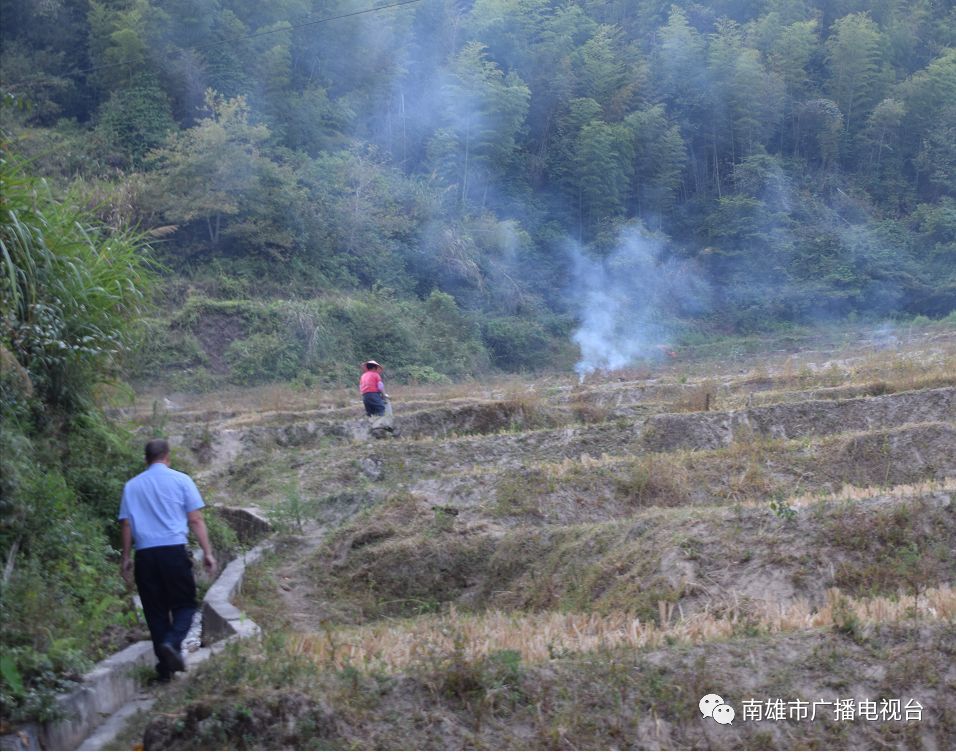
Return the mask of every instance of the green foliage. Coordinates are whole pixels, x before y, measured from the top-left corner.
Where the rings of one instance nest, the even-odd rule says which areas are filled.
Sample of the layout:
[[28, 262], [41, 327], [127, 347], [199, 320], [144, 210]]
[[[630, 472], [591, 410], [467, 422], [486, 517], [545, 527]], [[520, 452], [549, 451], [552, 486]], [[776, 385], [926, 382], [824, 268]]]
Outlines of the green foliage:
[[101, 109], [97, 119], [96, 133], [103, 141], [106, 148], [117, 154], [124, 163], [137, 167], [141, 166], [147, 153], [160, 145], [175, 126], [167, 96], [157, 82], [148, 80], [133, 88], [124, 88], [114, 92]]
[[423, 354], [427, 354], [425, 369], [433, 367], [440, 373], [453, 377], [470, 376], [485, 370], [488, 364], [488, 357], [481, 340], [480, 328], [476, 322], [461, 312], [452, 296], [434, 290], [423, 303], [421, 313], [421, 330], [424, 334]]
[[[0, 598], [0, 641], [9, 664], [3, 672], [0, 693], [6, 716], [14, 718], [48, 718], [53, 694], [117, 646], [115, 640], [135, 622], [135, 613], [118, 576], [115, 555], [104, 533], [104, 520], [85, 507], [61, 474], [34, 464], [21, 468], [20, 480], [14, 500], [16, 517], [6, 519], [2, 537], [6, 559], [12, 562], [12, 571]], [[118, 502], [114, 499], [109, 519], [113, 520]]]
[[790, 522], [794, 521], [797, 515], [797, 511], [786, 502], [786, 500], [780, 499], [772, 499], [768, 504], [771, 511], [782, 520], [786, 522]]
[[871, 106], [877, 101], [875, 93], [879, 84], [880, 60], [882, 41], [879, 28], [865, 12], [845, 16], [835, 21], [826, 45], [828, 62], [830, 69], [830, 88], [834, 98], [844, 115], [847, 129], [858, 127], [856, 118], [860, 109]]
[[253, 384], [276, 380], [288, 380], [293, 378], [299, 370], [301, 359], [301, 348], [298, 342], [285, 340], [280, 335], [257, 333], [246, 339], [237, 340], [230, 344], [224, 355], [231, 371], [231, 378], [239, 384]]
[[145, 319], [141, 321], [142, 329], [137, 348], [138, 357], [130, 364], [130, 373], [136, 377], [145, 379], [155, 376], [156, 372], [177, 371], [204, 365], [207, 361], [201, 342], [193, 333], [181, 328], [170, 328], [159, 319]]
[[516, 147], [516, 136], [527, 112], [530, 90], [514, 72], [505, 75], [494, 61], [488, 59], [486, 47], [478, 41], [466, 43], [452, 63], [450, 80], [443, 91], [445, 128], [439, 131], [442, 137], [431, 145], [430, 156], [435, 167], [451, 185], [458, 185], [458, 194], [462, 203], [477, 199], [486, 188], [488, 177], [483, 171], [508, 170]]
[[92, 216], [72, 203], [58, 201], [45, 184], [24, 174], [23, 169], [6, 155], [0, 161], [0, 190], [3, 196], [0, 244], [2, 251], [2, 341], [27, 371], [44, 399], [51, 404], [67, 407], [87, 400], [94, 385], [114, 370], [118, 354], [131, 342], [134, 318], [142, 309], [155, 281], [144, 254], [142, 237], [128, 231], [105, 232], [94, 225]]
[[429, 366], [410, 366], [404, 369], [404, 374], [408, 381], [413, 384], [446, 384], [451, 383], [451, 379], [446, 375], [438, 372], [433, 368]]
[[[65, 428], [62, 445], [62, 465], [64, 478], [80, 503], [93, 514], [94, 518], [101, 521], [112, 521], [115, 517], [125, 481], [141, 471], [143, 459], [133, 436], [110, 423], [102, 414], [96, 411], [86, 411], [73, 417]], [[106, 473], [102, 472], [104, 467], [110, 470]]]
[[549, 340], [542, 326], [534, 320], [512, 317], [492, 319], [486, 322], [483, 328], [483, 335], [491, 353], [493, 361], [498, 367], [508, 370], [532, 369], [541, 367], [546, 362]]
[[112, 425], [94, 405], [94, 389], [99, 383], [113, 379], [122, 355], [135, 339], [135, 317], [145, 311], [153, 277], [145, 259], [140, 235], [105, 228], [72, 197], [59, 201], [45, 184], [24, 175], [23, 168], [5, 154], [0, 167], [2, 278], [2, 328], [0, 332], [0, 492], [0, 548], [5, 566], [0, 602], [0, 643], [4, 660], [0, 670], [0, 696], [5, 720], [48, 720], [54, 696], [100, 658], [117, 647], [136, 623], [134, 610], [118, 574], [115, 552], [110, 543], [123, 482], [141, 466], [129, 435]]
[[282, 498], [275, 502], [268, 512], [269, 522], [276, 531], [283, 534], [300, 534], [304, 532], [305, 523], [315, 517], [316, 510], [314, 501], [310, 502], [304, 499], [298, 486], [291, 483], [284, 491]]
[[282, 181], [283, 171], [278, 165], [260, 156], [260, 149], [270, 134], [267, 126], [250, 124], [248, 106], [244, 98], [224, 99], [210, 90], [206, 92], [205, 105], [207, 115], [189, 130], [173, 135], [164, 147], [155, 151], [151, 157], [156, 176], [157, 206], [169, 223], [194, 227], [213, 247], [230, 236], [233, 241], [281, 254], [287, 243], [286, 229], [271, 223], [259, 196]]
[[219, 561], [228, 561], [241, 551], [242, 545], [235, 531], [224, 518], [220, 515], [215, 507], [206, 507], [203, 511], [203, 517], [211, 545]]
[[[110, 205], [96, 211], [153, 229], [163, 262], [210, 297], [323, 300], [310, 333], [297, 332], [302, 369], [317, 369], [322, 379], [343, 378], [346, 364], [382, 343], [398, 374], [421, 380], [430, 372], [461, 379], [489, 365], [522, 369], [530, 364], [514, 352], [555, 355], [558, 334], [548, 329], [548, 317], [574, 310], [564, 243], [568, 235], [604, 254], [618, 241], [620, 228], [638, 220], [662, 234], [665, 254], [698, 263], [720, 302], [700, 323], [754, 330], [831, 315], [949, 313], [956, 301], [948, 240], [936, 240], [956, 187], [956, 51], [947, 4], [910, 0], [870, 7], [857, 2], [663, 3], [557, 5], [542, 1], [481, 0], [455, 14], [445, 6], [314, 26], [306, 34], [289, 28], [312, 7], [307, 3], [165, 3], [148, 0], [84, 4], [3, 0], [4, 138], [21, 144], [35, 172], [84, 177], [88, 191]], [[149, 361], [196, 386], [227, 376], [223, 348], [210, 348], [206, 332], [191, 331], [169, 347], [156, 342]], [[433, 290], [453, 297], [452, 326], [436, 326], [428, 344], [414, 338]], [[253, 360], [277, 345], [257, 340], [234, 356], [244, 384], [259, 380]], [[383, 287], [392, 291], [391, 324], [351, 303]], [[540, 323], [547, 345], [533, 331], [493, 322], [508, 317]], [[233, 333], [232, 339], [286, 333], [275, 324]]]

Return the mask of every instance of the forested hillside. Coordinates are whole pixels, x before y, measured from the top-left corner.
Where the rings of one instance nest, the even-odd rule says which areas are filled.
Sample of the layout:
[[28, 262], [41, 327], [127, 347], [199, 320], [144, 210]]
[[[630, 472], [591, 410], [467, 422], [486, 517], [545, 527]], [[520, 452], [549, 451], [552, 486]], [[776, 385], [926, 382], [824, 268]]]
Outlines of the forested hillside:
[[[264, 503], [277, 514], [346, 524], [327, 547], [282, 564], [338, 573], [311, 594], [361, 625], [398, 603], [408, 617], [459, 602], [463, 608], [632, 609], [669, 639], [670, 614], [696, 592], [668, 580], [672, 572], [695, 570], [698, 553], [669, 541], [686, 518], [654, 509], [698, 504], [715, 507], [693, 535], [721, 532], [755, 581], [793, 571], [791, 595], [821, 599], [824, 581], [856, 598], [895, 597], [904, 580], [919, 614], [921, 592], [950, 585], [953, 525], [937, 492], [951, 494], [953, 354], [949, 331], [956, 308], [956, 10], [950, 0], [581, 0], [0, 0], [0, 725], [51, 718], [55, 696], [104, 656], [142, 635], [117, 569], [115, 515], [123, 482], [141, 467], [141, 435], [171, 435], [176, 466], [200, 471], [216, 552], [235, 544], [235, 534], [212, 513], [218, 492], [239, 504]], [[530, 677], [508, 703], [529, 712], [484, 746], [624, 747], [634, 737], [601, 735], [575, 702], [544, 721], [549, 691], [566, 680]], [[353, 388], [359, 363], [372, 356], [406, 392], [403, 442], [366, 442]], [[444, 686], [456, 709], [475, 706], [476, 730], [504, 686], [518, 686], [517, 652], [499, 664], [453, 660], [420, 687]], [[950, 485], [895, 489], [890, 517], [799, 510], [802, 494], [838, 494], [844, 484], [895, 486], [924, 482]], [[944, 697], [953, 632], [933, 629], [932, 654], [872, 674], [917, 677]], [[683, 426], [752, 420], [767, 434], [727, 436], [728, 446], [666, 444]], [[760, 350], [829, 347], [825, 357], [741, 365], [735, 356], [751, 345]], [[280, 381], [266, 406], [247, 389], [229, 395], [239, 407], [219, 411], [196, 393]], [[862, 639], [867, 603], [832, 601], [838, 633]], [[389, 746], [372, 733], [330, 734], [315, 725], [316, 746]], [[922, 737], [900, 748], [947, 746], [956, 716], [949, 708]], [[335, 663], [347, 712], [372, 707], [362, 684]], [[828, 579], [806, 576], [805, 541], [833, 547]], [[700, 549], [702, 582], [729, 560], [717, 538]], [[727, 629], [750, 637], [772, 627], [743, 611]], [[777, 747], [833, 747], [844, 736], [785, 738]], [[645, 700], [673, 685], [651, 672], [648, 686], [626, 685]], [[433, 739], [428, 746], [477, 746], [477, 731]], [[135, 404], [137, 422], [122, 426], [105, 407]], [[654, 521], [618, 538], [618, 522], [645, 513]], [[501, 372], [552, 371], [487, 387]], [[854, 424], [829, 402], [860, 400]], [[436, 581], [432, 561], [447, 561], [457, 580]], [[682, 419], [674, 413], [710, 411], [719, 398], [723, 416]], [[569, 375], [638, 365], [589, 382]], [[883, 646], [853, 660], [874, 667], [887, 656]], [[698, 721], [695, 707], [680, 705], [670, 722]], [[803, 431], [773, 433], [779, 411]], [[767, 504], [784, 535], [762, 528]], [[622, 583], [619, 601], [598, 592], [610, 581]], [[884, 736], [857, 735], [860, 747], [884, 745]], [[882, 326], [915, 322], [898, 340]], [[745, 746], [767, 748], [775, 738], [754, 735]], [[521, 580], [536, 565], [554, 579]], [[568, 686], [589, 674], [571, 668]], [[820, 336], [802, 330], [835, 323]], [[599, 675], [593, 687], [618, 691]], [[567, 726], [567, 740], [544, 735]]]
[[722, 0], [706, 3], [641, 0], [575, 4], [540, 0], [409, 0], [399, 3], [213, 0], [2, 0], [2, 82], [5, 151], [30, 159], [28, 170], [78, 191], [108, 225], [133, 224], [151, 233], [157, 255], [167, 268], [169, 310], [155, 321], [140, 376], [173, 369], [181, 387], [313, 376], [337, 381], [372, 353], [407, 378], [430, 380], [553, 363], [566, 368], [580, 356], [579, 369], [619, 365], [657, 352], [655, 345], [701, 333], [744, 332], [855, 315], [947, 315], [956, 305], [956, 14], [945, 0]]

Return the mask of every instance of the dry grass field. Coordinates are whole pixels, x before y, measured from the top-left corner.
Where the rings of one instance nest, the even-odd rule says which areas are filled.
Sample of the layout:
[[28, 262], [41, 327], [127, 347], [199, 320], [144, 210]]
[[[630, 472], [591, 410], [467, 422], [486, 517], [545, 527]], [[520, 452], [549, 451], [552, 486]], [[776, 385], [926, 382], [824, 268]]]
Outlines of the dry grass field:
[[[263, 640], [232, 647], [162, 699], [158, 712], [137, 721], [149, 748], [953, 748], [956, 739], [956, 331], [926, 326], [887, 337], [865, 331], [780, 347], [770, 339], [744, 353], [689, 347], [665, 363], [578, 379], [555, 374], [438, 387], [391, 385], [398, 436], [373, 440], [352, 391], [275, 387], [202, 395], [146, 395], [124, 411], [145, 432], [167, 432], [177, 447], [177, 462], [195, 474], [209, 501], [265, 511], [277, 531], [274, 550], [247, 573], [239, 606], [265, 630]], [[815, 717], [755, 718], [756, 701], [830, 704]], [[736, 720], [727, 726], [700, 715], [698, 699], [713, 691], [736, 709]], [[869, 702], [918, 701], [920, 719], [869, 714]], [[845, 701], [868, 703], [849, 715]]]

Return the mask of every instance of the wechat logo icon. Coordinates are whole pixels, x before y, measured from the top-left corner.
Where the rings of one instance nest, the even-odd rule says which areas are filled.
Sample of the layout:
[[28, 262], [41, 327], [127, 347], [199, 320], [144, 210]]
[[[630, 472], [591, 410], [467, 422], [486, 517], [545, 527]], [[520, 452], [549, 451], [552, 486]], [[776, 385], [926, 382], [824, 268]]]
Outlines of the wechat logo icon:
[[725, 703], [723, 699], [717, 694], [707, 694], [700, 699], [699, 706], [703, 718], [710, 718], [720, 724], [725, 725], [731, 725], [735, 717], [735, 711], [733, 707]]

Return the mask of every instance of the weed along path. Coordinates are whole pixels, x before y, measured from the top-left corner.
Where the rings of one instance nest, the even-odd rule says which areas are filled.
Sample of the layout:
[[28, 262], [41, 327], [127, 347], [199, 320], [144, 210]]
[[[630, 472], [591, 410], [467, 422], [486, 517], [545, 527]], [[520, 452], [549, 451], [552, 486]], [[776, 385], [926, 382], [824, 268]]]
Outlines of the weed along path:
[[865, 345], [801, 353], [768, 352], [731, 360], [710, 356], [577, 382], [561, 375], [471, 387], [393, 388], [400, 438], [371, 441], [350, 394], [274, 390], [175, 398], [182, 408], [165, 416], [168, 431], [193, 454], [196, 476], [209, 493], [259, 507], [277, 530], [272, 548], [247, 569], [235, 603], [263, 635], [229, 647], [168, 692], [124, 733], [152, 749], [357, 747], [362, 748], [954, 748], [956, 736], [956, 332], [941, 330], [898, 340], [891, 350], [874, 351]]

